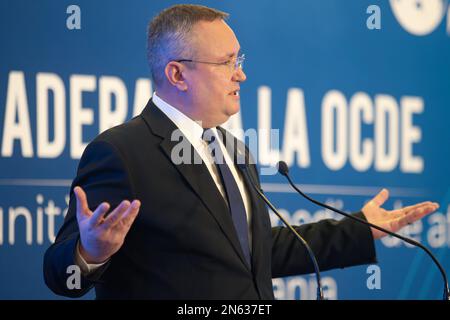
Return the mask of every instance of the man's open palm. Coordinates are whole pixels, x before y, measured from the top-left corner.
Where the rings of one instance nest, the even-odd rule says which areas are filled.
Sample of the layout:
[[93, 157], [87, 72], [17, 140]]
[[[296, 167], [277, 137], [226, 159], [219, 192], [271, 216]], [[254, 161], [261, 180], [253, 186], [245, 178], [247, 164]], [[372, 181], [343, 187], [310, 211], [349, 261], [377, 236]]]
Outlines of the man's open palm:
[[92, 212], [89, 208], [86, 194], [81, 187], [77, 186], [74, 190], [77, 202], [77, 217], [80, 233], [80, 253], [87, 263], [101, 263], [107, 260], [120, 249], [129, 230], [139, 212], [140, 204], [140, 200], [135, 200], [131, 203], [127, 200], [122, 201], [105, 219], [105, 215], [111, 206], [107, 203], [102, 203]]
[[[439, 204], [428, 201], [395, 210], [386, 210], [381, 207], [385, 201], [389, 198], [389, 193], [387, 189], [384, 189], [365, 205], [362, 210], [368, 222], [384, 228], [390, 231], [395, 232], [399, 230], [408, 224], [414, 223], [416, 221], [433, 212], [439, 208]], [[372, 233], [375, 239], [385, 236], [386, 234], [376, 229], [372, 228]]]

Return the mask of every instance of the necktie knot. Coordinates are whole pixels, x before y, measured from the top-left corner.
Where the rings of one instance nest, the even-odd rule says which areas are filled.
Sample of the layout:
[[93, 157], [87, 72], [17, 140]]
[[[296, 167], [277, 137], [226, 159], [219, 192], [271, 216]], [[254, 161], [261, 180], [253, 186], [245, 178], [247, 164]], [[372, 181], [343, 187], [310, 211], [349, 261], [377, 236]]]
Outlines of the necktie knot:
[[205, 128], [202, 135], [202, 140], [203, 140], [209, 145], [213, 143], [214, 143], [216, 138], [212, 129], [210, 128]]

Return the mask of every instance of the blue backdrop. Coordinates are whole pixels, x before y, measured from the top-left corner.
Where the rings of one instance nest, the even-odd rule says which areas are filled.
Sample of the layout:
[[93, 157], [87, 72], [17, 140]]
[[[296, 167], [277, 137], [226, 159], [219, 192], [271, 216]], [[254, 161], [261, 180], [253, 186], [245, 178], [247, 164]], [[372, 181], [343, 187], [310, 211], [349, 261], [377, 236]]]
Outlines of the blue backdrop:
[[[383, 187], [390, 188], [391, 197], [384, 206], [389, 209], [427, 200], [440, 203], [439, 211], [403, 230], [403, 234], [420, 241], [432, 249], [446, 270], [450, 271], [450, 200], [449, 177], [450, 135], [447, 125], [450, 114], [450, 10], [446, 0], [334, 1], [233, 1], [191, 1], [217, 8], [230, 13], [229, 23], [234, 30], [246, 55], [245, 70], [248, 79], [241, 87], [241, 113], [230, 121], [229, 128], [259, 129], [259, 146], [255, 153], [263, 168], [279, 156], [288, 162], [294, 180], [310, 195], [348, 211], [356, 211]], [[128, 1], [2, 0], [0, 7], [0, 299], [59, 299], [44, 285], [42, 271], [43, 253], [52, 241], [63, 220], [70, 183], [74, 177], [79, 157], [85, 145], [105, 128], [130, 118], [141, 110], [152, 91], [146, 59], [146, 29], [148, 21], [158, 12], [176, 2], [143, 0]], [[331, 299], [436, 299], [442, 296], [442, 279], [432, 261], [420, 251], [389, 237], [376, 243], [380, 267], [366, 266], [324, 272], [325, 295]], [[292, 223], [305, 223], [334, 215], [300, 199], [279, 175], [262, 175], [263, 187], [270, 198]], [[278, 299], [315, 299], [314, 276], [274, 279], [275, 294]], [[280, 142], [269, 144], [265, 129], [278, 129]]]

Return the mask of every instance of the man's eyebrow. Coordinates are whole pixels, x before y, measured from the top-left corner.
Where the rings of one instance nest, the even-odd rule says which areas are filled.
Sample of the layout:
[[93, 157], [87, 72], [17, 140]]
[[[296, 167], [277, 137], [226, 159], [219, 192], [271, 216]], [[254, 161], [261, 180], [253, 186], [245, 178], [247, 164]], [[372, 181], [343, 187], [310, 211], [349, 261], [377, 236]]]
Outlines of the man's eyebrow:
[[237, 53], [233, 52], [225, 55], [222, 57], [223, 59], [228, 58], [233, 58], [235, 56], [239, 56], [241, 54], [241, 50], [239, 48], [239, 51]]

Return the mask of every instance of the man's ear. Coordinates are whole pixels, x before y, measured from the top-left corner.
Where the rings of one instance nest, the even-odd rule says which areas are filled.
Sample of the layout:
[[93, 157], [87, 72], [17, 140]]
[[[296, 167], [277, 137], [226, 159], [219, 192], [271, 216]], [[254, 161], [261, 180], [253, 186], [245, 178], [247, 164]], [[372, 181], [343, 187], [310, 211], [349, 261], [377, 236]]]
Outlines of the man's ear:
[[165, 69], [165, 73], [166, 77], [171, 85], [175, 86], [177, 88], [181, 91], [186, 91], [188, 86], [183, 75], [183, 71], [185, 70], [185, 66], [178, 62], [174, 61], [171, 61], [166, 65]]

